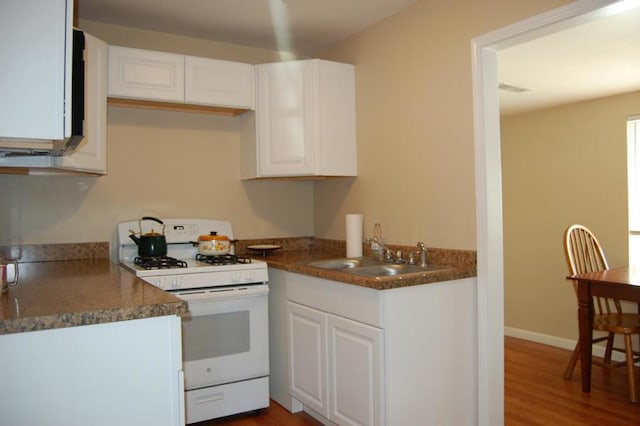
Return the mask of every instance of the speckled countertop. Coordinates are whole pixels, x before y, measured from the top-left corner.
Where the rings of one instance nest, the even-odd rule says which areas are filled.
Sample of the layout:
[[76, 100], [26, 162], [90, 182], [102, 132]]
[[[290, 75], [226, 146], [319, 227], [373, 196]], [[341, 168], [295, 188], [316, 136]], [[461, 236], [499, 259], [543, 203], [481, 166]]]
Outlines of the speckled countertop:
[[[89, 258], [70, 260], [60, 260], [63, 256], [46, 257], [51, 261], [40, 262], [26, 255], [19, 259], [28, 263], [19, 263], [19, 283], [0, 296], [0, 334], [5, 334], [104, 323], [186, 313], [188, 309], [186, 302], [139, 279], [133, 274], [111, 263], [105, 258]], [[77, 256], [78, 248], [74, 246], [67, 247], [73, 252], [70, 257]], [[105, 251], [100, 247], [101, 252], [107, 253], [109, 249]], [[14, 252], [3, 251], [6, 255]], [[57, 247], [64, 251], [66, 247]]]
[[[282, 246], [282, 249], [265, 252], [263, 257], [247, 251], [249, 255], [266, 261], [270, 267], [292, 272], [375, 289], [382, 290], [474, 277], [477, 275], [475, 251], [428, 248], [427, 253], [427, 264], [447, 266], [451, 268], [445, 270], [376, 278], [369, 278], [355, 275], [337, 270], [332, 270], [310, 267], [306, 263], [317, 260], [337, 258], [344, 258], [346, 251], [344, 242], [329, 240], [298, 238], [300, 239], [277, 239], [248, 242], [244, 245], [239, 245], [239, 253], [244, 251], [246, 244], [274, 244]], [[393, 250], [401, 250], [406, 253], [417, 248], [405, 246], [389, 246]], [[362, 254], [370, 256], [365, 248]]]
[[[0, 246], [0, 255], [19, 261], [19, 284], [0, 296], [0, 334], [5, 334], [138, 319], [156, 316], [183, 314], [189, 310], [186, 302], [145, 282], [126, 270], [108, 261], [109, 245], [105, 243], [58, 244], [26, 246]], [[447, 270], [422, 274], [405, 275], [401, 277], [367, 278], [333, 270], [313, 268], [305, 264], [309, 261], [345, 257], [345, 241], [316, 239], [312, 237], [295, 238], [244, 240], [237, 243], [236, 253], [246, 253], [267, 262], [270, 267], [345, 283], [381, 290], [466, 278], [476, 276], [476, 253], [472, 251], [429, 248], [427, 258], [429, 264], [451, 266]], [[269, 252], [264, 257], [246, 248], [252, 244], [281, 244], [282, 249]], [[390, 246], [394, 250], [410, 251], [416, 247]], [[371, 255], [364, 249], [364, 256]]]

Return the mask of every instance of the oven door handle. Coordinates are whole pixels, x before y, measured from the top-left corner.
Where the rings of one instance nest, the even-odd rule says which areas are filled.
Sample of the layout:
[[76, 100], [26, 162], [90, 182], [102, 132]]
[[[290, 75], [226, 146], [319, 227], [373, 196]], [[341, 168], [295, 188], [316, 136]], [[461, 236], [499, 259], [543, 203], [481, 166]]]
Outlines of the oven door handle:
[[262, 284], [256, 284], [258, 285], [243, 286], [239, 286], [227, 288], [211, 288], [176, 292], [172, 293], [184, 300], [189, 301], [225, 299], [249, 297], [254, 297], [268, 294], [269, 290], [268, 285]]

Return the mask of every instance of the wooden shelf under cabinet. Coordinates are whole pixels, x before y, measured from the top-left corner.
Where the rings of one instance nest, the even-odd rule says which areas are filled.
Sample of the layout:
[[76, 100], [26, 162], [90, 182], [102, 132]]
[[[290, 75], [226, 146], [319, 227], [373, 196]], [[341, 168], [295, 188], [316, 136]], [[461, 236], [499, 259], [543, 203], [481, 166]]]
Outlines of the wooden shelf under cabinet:
[[159, 110], [183, 112], [189, 112], [229, 116], [237, 116], [249, 110], [242, 109], [191, 104], [164, 102], [122, 98], [108, 97], [106, 103], [110, 106]]

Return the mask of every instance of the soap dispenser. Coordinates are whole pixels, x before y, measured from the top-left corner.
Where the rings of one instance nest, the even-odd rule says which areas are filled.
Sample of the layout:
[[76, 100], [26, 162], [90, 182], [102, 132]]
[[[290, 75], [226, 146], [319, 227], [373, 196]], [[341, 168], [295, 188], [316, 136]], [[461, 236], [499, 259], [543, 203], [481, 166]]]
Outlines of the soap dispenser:
[[381, 226], [379, 222], [375, 222], [373, 230], [373, 235], [371, 239], [371, 244], [370, 248], [371, 248], [372, 257], [378, 259], [382, 259], [384, 255], [384, 242], [383, 242]]

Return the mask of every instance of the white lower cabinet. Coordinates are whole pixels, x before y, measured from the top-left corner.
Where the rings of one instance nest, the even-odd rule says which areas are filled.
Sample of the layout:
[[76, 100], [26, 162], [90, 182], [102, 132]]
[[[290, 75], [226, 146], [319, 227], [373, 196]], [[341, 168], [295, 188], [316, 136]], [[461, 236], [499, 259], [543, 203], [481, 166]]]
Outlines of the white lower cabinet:
[[270, 397], [292, 412], [305, 410], [326, 424], [349, 425], [412, 426], [477, 425], [476, 287], [477, 279], [471, 278], [384, 290], [378, 290], [270, 268], [269, 273]]
[[380, 387], [383, 371], [382, 364], [382, 330], [374, 327], [294, 303], [288, 301], [288, 312], [290, 332], [291, 392], [299, 401], [338, 425], [380, 425]]
[[383, 370], [382, 365], [383, 360], [382, 355], [383, 330], [333, 315], [327, 315], [328, 332], [329, 400], [329, 419], [340, 425], [381, 425], [381, 387]]
[[131, 425], [179, 426], [185, 425], [184, 396], [184, 381], [182, 367], [181, 334], [181, 318], [173, 315], [134, 320], [1, 335], [0, 344], [0, 424], [15, 426], [45, 425], [50, 426], [98, 426]]
[[315, 411], [327, 418], [329, 413], [328, 402], [327, 370], [326, 315], [320, 311], [289, 302], [287, 305], [289, 322], [290, 354], [290, 386], [292, 395]]

